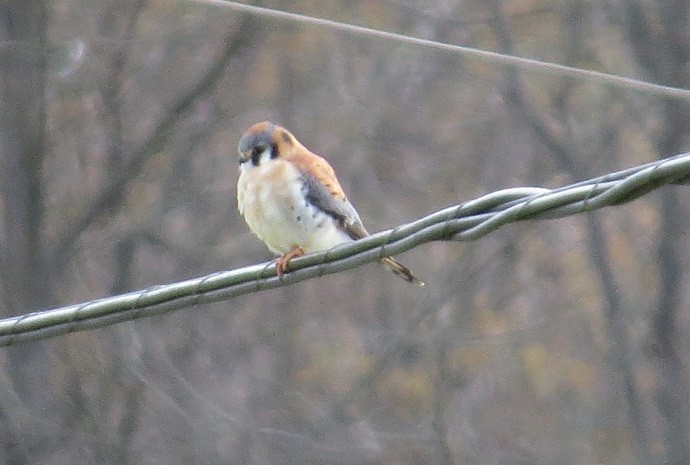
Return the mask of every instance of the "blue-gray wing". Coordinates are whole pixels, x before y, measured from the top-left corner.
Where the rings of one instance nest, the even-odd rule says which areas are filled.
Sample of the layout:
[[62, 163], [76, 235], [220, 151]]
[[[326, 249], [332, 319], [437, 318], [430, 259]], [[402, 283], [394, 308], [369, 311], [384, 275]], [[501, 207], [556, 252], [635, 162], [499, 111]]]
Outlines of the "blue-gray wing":
[[357, 212], [350, 202], [345, 198], [340, 198], [334, 197], [326, 187], [313, 176], [308, 173], [302, 172], [301, 174], [306, 192], [305, 196], [307, 201], [312, 205], [336, 219], [344, 231], [353, 239], [359, 239], [369, 235], [365, 229]]

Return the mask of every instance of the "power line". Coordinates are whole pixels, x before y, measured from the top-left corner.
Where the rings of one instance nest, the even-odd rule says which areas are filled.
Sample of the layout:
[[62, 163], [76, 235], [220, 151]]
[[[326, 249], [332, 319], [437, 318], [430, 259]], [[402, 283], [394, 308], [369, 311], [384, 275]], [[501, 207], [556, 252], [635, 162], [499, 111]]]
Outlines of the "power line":
[[88, 329], [101, 327], [197, 305], [226, 300], [242, 295], [274, 288], [354, 268], [387, 255], [395, 255], [432, 241], [441, 240], [469, 241], [479, 239], [503, 225], [519, 221], [562, 217], [628, 202], [662, 185], [685, 182], [690, 178], [690, 152], [552, 190], [530, 187], [504, 189], [462, 204], [443, 209], [418, 220], [349, 244], [343, 244], [325, 252], [303, 256], [290, 262], [291, 271], [285, 275], [283, 280], [278, 279], [272, 262], [219, 272], [201, 277], [74, 305], [7, 318], [0, 320], [0, 347]]
[[690, 90], [681, 88], [652, 83], [635, 79], [598, 71], [582, 69], [564, 65], [484, 50], [405, 35], [301, 14], [225, 0], [191, 0], [198, 3], [223, 7], [236, 11], [272, 19], [328, 28], [360, 36], [373, 37], [426, 48], [432, 48], [438, 50], [481, 59], [494, 63], [513, 66], [519, 68], [554, 75], [585, 79], [591, 82], [597, 82], [615, 86], [615, 87], [632, 89], [654, 94], [686, 100], [690, 100]]

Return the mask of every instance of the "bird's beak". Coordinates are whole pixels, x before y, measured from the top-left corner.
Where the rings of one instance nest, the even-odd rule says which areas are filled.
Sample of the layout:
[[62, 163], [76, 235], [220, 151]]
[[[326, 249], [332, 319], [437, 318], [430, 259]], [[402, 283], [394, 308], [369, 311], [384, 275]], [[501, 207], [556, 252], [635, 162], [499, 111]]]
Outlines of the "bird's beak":
[[240, 152], [239, 155], [239, 164], [241, 165], [251, 159], [251, 151], [247, 151], [245, 152]]

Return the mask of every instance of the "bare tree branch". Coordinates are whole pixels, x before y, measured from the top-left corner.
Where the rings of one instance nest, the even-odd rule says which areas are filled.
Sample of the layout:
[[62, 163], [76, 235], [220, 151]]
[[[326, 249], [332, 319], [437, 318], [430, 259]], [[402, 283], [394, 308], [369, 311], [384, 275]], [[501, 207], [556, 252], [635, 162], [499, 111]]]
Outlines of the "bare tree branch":
[[209, 94], [216, 83], [222, 76], [228, 63], [233, 56], [249, 42], [254, 22], [249, 18], [241, 21], [238, 27], [228, 35], [218, 58], [200, 81], [176, 101], [142, 144], [137, 148], [114, 176], [108, 180], [102, 191], [84, 208], [81, 216], [73, 221], [66, 231], [60, 234], [61, 239], [49, 254], [51, 264], [58, 267], [62, 266], [66, 256], [78, 239], [80, 234], [105, 212], [121, 203], [127, 187], [143, 169], [147, 161], [161, 149], [168, 140], [175, 125], [186, 112], [202, 97]]

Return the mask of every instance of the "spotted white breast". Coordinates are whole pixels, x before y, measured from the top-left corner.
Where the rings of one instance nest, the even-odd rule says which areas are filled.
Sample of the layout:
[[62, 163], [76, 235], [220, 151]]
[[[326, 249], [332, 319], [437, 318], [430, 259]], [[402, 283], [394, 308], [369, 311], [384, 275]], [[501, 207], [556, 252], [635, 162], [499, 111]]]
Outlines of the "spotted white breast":
[[285, 254], [295, 246], [302, 246], [307, 253], [329, 249], [337, 244], [352, 241], [348, 234], [339, 228], [337, 221], [332, 217], [307, 201], [306, 195], [308, 188], [298, 170], [290, 163], [284, 160], [276, 159], [259, 166], [253, 166], [249, 163], [242, 164], [238, 184], [238, 208], [252, 232], [264, 242], [272, 252], [278, 255]]

